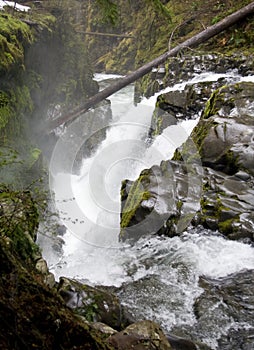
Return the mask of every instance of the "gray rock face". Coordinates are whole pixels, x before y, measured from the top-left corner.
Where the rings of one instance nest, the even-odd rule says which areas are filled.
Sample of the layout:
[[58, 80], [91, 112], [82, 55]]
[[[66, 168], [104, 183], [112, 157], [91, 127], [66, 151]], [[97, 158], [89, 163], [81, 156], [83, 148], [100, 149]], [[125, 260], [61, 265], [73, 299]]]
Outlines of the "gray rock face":
[[196, 217], [196, 224], [202, 224], [204, 227], [219, 231], [225, 235], [232, 239], [247, 239], [254, 240], [253, 232], [253, 219], [254, 197], [254, 191], [252, 187], [252, 181], [247, 181], [238, 177], [238, 174], [247, 178], [248, 178], [248, 174], [243, 172], [234, 174], [236, 175], [227, 175], [209, 168], [205, 168], [204, 173], [203, 182], [205, 190], [201, 199], [201, 208]]
[[254, 124], [254, 83], [240, 83], [223, 87], [218, 90], [213, 94], [208, 102], [205, 110], [199, 124], [193, 131], [191, 137], [196, 141], [203, 165], [205, 165], [205, 175], [203, 181], [205, 190], [201, 202], [201, 210], [198, 216], [204, 226], [209, 228], [216, 229], [234, 239], [247, 238], [253, 240], [254, 224], [253, 218], [254, 214], [254, 197], [253, 184], [254, 154], [253, 150]]
[[119, 301], [118, 297], [111, 293], [98, 288], [92, 287], [81, 283], [77, 281], [62, 277], [60, 280], [58, 287], [58, 291], [64, 300], [67, 306], [79, 315], [85, 317], [86, 320], [90, 322], [102, 322], [115, 329], [119, 330], [126, 326], [130, 323], [127, 319], [123, 309]]
[[171, 125], [176, 125], [178, 120], [196, 119], [200, 116], [203, 109], [212, 92], [228, 82], [226, 78], [222, 78], [214, 82], [200, 82], [186, 85], [184, 90], [175, 90], [159, 95], [157, 99], [156, 108], [152, 116], [151, 127], [149, 134], [151, 138], [152, 138], [162, 133], [164, 129]]
[[[198, 124], [187, 141], [175, 152], [174, 161], [164, 161], [161, 165], [142, 172], [138, 180], [123, 189], [121, 227], [121, 239], [136, 239], [147, 233], [165, 234], [169, 236], [181, 233], [190, 223], [219, 231], [232, 239], [245, 239], [254, 240], [254, 121], [254, 83], [243, 82], [221, 87], [214, 92], [208, 101]], [[190, 151], [193, 141], [198, 152]], [[198, 159], [202, 162], [203, 170], [198, 165]], [[204, 190], [201, 194], [200, 187]]]
[[198, 126], [192, 133], [192, 137], [197, 142], [203, 164], [215, 169], [220, 170], [226, 173], [235, 173], [239, 169], [243, 169], [253, 175], [254, 173], [254, 155], [253, 151], [254, 143], [254, 83], [240, 83], [223, 87], [213, 93], [206, 106], [205, 110]]
[[[197, 328], [203, 328], [204, 334], [206, 331], [206, 324], [213, 322], [217, 326], [224, 323], [232, 324], [227, 333], [227, 335], [223, 335], [218, 341], [218, 349], [242, 349], [247, 350], [253, 347], [254, 324], [253, 317], [253, 305], [254, 301], [253, 292], [253, 271], [245, 271], [220, 279], [214, 280], [203, 278], [200, 279], [200, 286], [205, 290], [196, 301], [194, 307], [197, 320]], [[237, 330], [233, 325], [234, 323], [238, 324]], [[230, 347], [229, 344], [228, 337], [230, 337]], [[215, 304], [214, 308], [210, 307]]]
[[176, 235], [183, 231], [190, 223], [196, 212], [199, 208], [199, 204], [202, 188], [202, 170], [198, 163], [190, 166], [191, 168], [187, 165], [177, 161], [165, 161], [159, 166], [154, 166], [150, 169], [142, 172], [139, 179], [132, 184], [126, 183], [122, 191], [122, 200], [127, 197], [126, 202], [122, 201], [123, 206], [122, 210], [120, 239], [124, 240], [135, 241], [142, 236], [150, 233], [166, 234], [170, 236]]

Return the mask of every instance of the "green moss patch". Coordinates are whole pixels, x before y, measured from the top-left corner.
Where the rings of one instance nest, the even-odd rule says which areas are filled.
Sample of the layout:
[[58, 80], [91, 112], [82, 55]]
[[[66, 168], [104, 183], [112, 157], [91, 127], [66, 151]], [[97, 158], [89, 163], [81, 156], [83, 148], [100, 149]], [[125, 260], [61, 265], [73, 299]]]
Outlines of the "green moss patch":
[[28, 25], [20, 20], [10, 15], [6, 14], [0, 14], [0, 74], [7, 71], [11, 68], [13, 64], [17, 64], [22, 65], [24, 62], [24, 47], [31, 43], [33, 39], [32, 33]]
[[136, 211], [140, 205], [141, 201], [147, 200], [152, 197], [151, 193], [145, 190], [145, 184], [148, 179], [149, 179], [149, 175], [147, 174], [147, 170], [143, 170], [145, 171], [142, 171], [139, 177], [132, 185], [128, 194], [127, 200], [123, 209], [122, 215], [121, 218], [121, 228], [124, 228], [130, 226], [131, 219], [134, 217]]

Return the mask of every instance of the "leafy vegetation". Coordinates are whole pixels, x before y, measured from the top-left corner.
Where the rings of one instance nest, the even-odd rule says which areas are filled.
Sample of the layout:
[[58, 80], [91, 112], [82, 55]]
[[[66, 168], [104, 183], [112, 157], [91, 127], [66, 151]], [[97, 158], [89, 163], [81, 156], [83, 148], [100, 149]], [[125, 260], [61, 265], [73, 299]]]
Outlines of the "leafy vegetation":
[[[223, 18], [235, 11], [248, 4], [249, 0], [241, 0], [234, 4], [229, 0], [225, 1], [211, 0], [208, 2], [197, 2], [189, 0], [182, 2], [176, 1], [142, 0], [135, 2], [121, 0], [117, 2], [119, 19], [113, 26], [109, 23], [104, 23], [96, 21], [98, 10], [96, 10], [94, 1], [91, 2], [91, 6], [83, 10], [86, 21], [83, 22], [83, 29], [95, 32], [106, 32], [122, 34], [127, 33], [132, 35], [134, 39], [101, 38], [87, 35], [85, 38], [90, 51], [91, 56], [96, 63], [96, 68], [100, 70], [105, 70], [109, 72], [127, 72], [134, 69], [167, 51], [170, 40], [171, 48], [196, 34], [206, 27], [216, 23]], [[250, 50], [253, 48], [253, 32], [254, 22], [251, 16], [248, 19], [234, 26], [198, 48], [203, 52], [219, 52], [228, 53], [233, 50], [236, 51], [240, 48]]]
[[101, 17], [103, 22], [107, 24], [108, 23], [114, 26], [116, 25], [119, 19], [119, 13], [117, 4], [110, 0], [96, 0], [101, 9]]

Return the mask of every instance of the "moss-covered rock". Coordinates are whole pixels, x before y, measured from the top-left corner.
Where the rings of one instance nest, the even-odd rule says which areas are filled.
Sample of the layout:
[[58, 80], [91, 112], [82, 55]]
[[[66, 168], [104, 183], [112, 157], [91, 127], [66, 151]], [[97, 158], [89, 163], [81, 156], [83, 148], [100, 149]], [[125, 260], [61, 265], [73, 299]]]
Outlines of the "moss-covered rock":
[[[232, 54], [220, 53], [206, 54], [198, 53], [195, 55], [190, 55], [188, 52], [181, 57], [171, 57], [165, 62], [164, 66], [153, 70], [157, 73], [152, 72], [146, 75], [135, 83], [135, 91], [137, 102], [142, 96], [149, 97], [166, 87], [181, 83], [185, 81], [189, 81], [201, 73], [207, 72], [213, 72], [219, 74], [224, 74], [233, 70], [234, 70], [243, 76], [251, 75], [254, 70], [254, 57], [251, 51], [250, 55], [243, 56], [242, 52]], [[188, 107], [188, 106], [197, 108], [205, 103], [214, 89], [227, 84], [227, 79], [220, 79], [216, 82], [190, 83], [193, 87], [193, 91], [187, 86], [187, 91], [183, 92], [181, 98], [186, 97], [184, 105], [179, 107]], [[204, 101], [199, 98], [203, 95]], [[159, 73], [163, 69], [163, 74]], [[195, 106], [195, 100], [197, 100], [197, 104]], [[180, 114], [183, 111], [179, 110]]]
[[[251, 102], [253, 98], [254, 88], [254, 84], [242, 82], [232, 85], [227, 85], [215, 91], [207, 103], [199, 124], [193, 131], [191, 136], [198, 147], [203, 164], [226, 173], [231, 174], [236, 173], [239, 169], [243, 169], [253, 175], [254, 173], [253, 166], [250, 162], [249, 158], [249, 154], [252, 148], [252, 140], [254, 128], [253, 115]], [[244, 143], [247, 152], [241, 147]]]
[[[139, 177], [132, 185], [125, 181], [123, 191], [124, 199], [122, 211], [121, 226], [121, 238], [139, 237], [145, 233], [165, 234], [171, 236], [179, 233], [191, 223], [195, 225], [202, 224], [204, 227], [219, 231], [231, 239], [254, 239], [254, 219], [253, 210], [254, 206], [253, 177], [253, 136], [254, 132], [253, 105], [254, 83], [243, 82], [235, 84], [222, 86], [213, 93], [207, 103], [199, 122], [193, 131], [190, 137], [175, 153], [173, 161], [162, 162], [160, 166], [145, 171], [146, 177], [141, 173]], [[142, 193], [150, 193], [153, 201], [149, 200], [149, 206], [142, 198]], [[200, 204], [200, 210], [194, 206], [195, 201]], [[200, 172], [199, 160], [204, 168]]]
[[0, 17], [0, 78], [6, 72], [10, 72], [14, 67], [20, 69], [24, 65], [24, 61], [25, 47], [32, 43], [33, 39], [33, 35], [28, 25], [17, 18], [9, 14], [2, 13], [1, 10]]
[[[121, 226], [120, 239], [135, 242], [142, 236], [152, 234], [165, 234], [171, 237], [180, 233], [188, 226], [199, 207], [200, 191], [202, 184], [201, 180], [202, 174], [199, 164], [189, 165], [182, 162], [174, 161], [163, 161], [160, 166], [154, 166], [150, 169], [142, 171], [138, 179], [126, 188], [126, 184], [130, 184], [124, 183], [125, 187], [123, 190], [126, 201], [122, 203]], [[128, 194], [126, 199], [126, 193]]]
[[130, 324], [117, 296], [105, 290], [80, 283], [80, 282], [62, 277], [60, 280], [57, 288], [58, 292], [64, 300], [67, 306], [77, 314], [84, 317], [88, 322], [101, 322], [111, 327], [116, 330], [120, 330]]
[[110, 349], [102, 340], [99, 331], [94, 330], [88, 325], [83, 322], [70, 311], [63, 303], [61, 299], [54, 290], [50, 289], [43, 282], [40, 274], [26, 265], [21, 264], [17, 255], [12, 250], [9, 246], [8, 242], [2, 237], [0, 238], [1, 276], [1, 281], [0, 286], [1, 298], [0, 303], [1, 317], [0, 326], [1, 324], [0, 344], [2, 349], [20, 349], [24, 348], [29, 349], [35, 348], [40, 349], [70, 349], [74, 348], [83, 349]]
[[103, 343], [100, 332], [95, 330], [77, 318], [66, 306], [54, 288], [55, 281], [53, 277], [48, 271], [46, 264], [41, 255], [38, 247], [34, 242], [38, 225], [38, 213], [36, 205], [29, 192], [17, 192], [11, 191], [6, 188], [1, 188], [0, 197], [0, 257], [1, 261], [0, 268], [1, 277], [0, 288], [1, 300], [0, 298], [1, 325], [0, 344], [2, 349], [51, 349], [71, 348], [88, 349], [108, 349], [109, 347]]

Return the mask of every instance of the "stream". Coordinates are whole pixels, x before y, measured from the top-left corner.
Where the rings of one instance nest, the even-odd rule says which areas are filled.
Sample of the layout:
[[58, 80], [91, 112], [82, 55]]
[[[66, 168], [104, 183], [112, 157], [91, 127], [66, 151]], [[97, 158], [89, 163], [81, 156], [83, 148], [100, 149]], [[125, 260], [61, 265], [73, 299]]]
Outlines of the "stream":
[[[179, 237], [172, 238], [151, 236], [139, 239], [134, 246], [118, 241], [121, 208], [120, 201], [121, 182], [125, 179], [135, 180], [140, 171], [171, 157], [175, 149], [184, 142], [197, 122], [198, 118], [181, 122], [168, 128], [151, 143], [147, 142], [147, 136], [157, 95], [144, 99], [137, 106], [133, 105], [134, 86], [130, 85], [110, 97], [113, 116], [110, 122], [101, 123], [101, 127], [106, 129], [106, 137], [94, 151], [91, 156], [83, 159], [78, 172], [72, 172], [74, 161], [82, 141], [77, 141], [70, 153], [70, 142], [80, 126], [79, 121], [73, 123], [64, 134], [56, 147], [51, 159], [50, 169], [51, 173], [50, 184], [57, 211], [63, 224], [67, 229], [63, 236], [64, 243], [62, 253], [56, 252], [49, 239], [40, 234], [38, 240], [50, 270], [58, 280], [60, 276], [74, 278], [91, 285], [113, 286], [121, 301], [136, 320], [150, 319], [159, 323], [165, 332], [173, 332], [205, 343], [212, 349], [254, 349], [254, 324], [253, 317], [236, 317], [224, 294], [224, 287], [230, 283], [228, 279], [233, 278], [232, 284], [248, 281], [242, 272], [254, 271], [254, 250], [251, 245], [225, 239], [215, 232], [198, 228], [189, 228]], [[186, 84], [201, 81], [214, 81], [222, 77], [236, 81], [241, 79], [234, 71], [226, 74], [215, 74], [208, 72], [195, 76], [191, 81], [177, 84], [160, 92], [183, 89]], [[95, 78], [102, 88], [119, 76], [97, 74]], [[246, 312], [254, 309], [254, 300], [248, 289], [242, 297], [246, 304]], [[98, 125], [83, 138], [87, 140], [98, 131]], [[214, 295], [207, 285], [215, 286], [221, 292]], [[90, 113], [100, 116], [104, 107], [99, 107]], [[240, 344], [239, 338], [249, 339]]]

